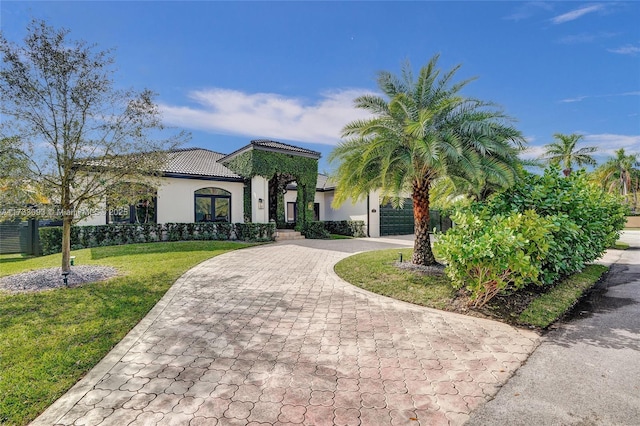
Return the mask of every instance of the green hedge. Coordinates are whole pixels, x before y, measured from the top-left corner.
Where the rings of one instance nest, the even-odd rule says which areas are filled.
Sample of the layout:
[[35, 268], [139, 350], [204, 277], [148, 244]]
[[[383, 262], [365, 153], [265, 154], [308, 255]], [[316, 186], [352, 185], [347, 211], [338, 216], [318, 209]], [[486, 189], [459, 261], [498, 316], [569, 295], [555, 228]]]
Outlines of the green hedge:
[[561, 176], [557, 165], [545, 170], [543, 176], [526, 173], [513, 187], [494, 195], [484, 202], [474, 203], [453, 215], [457, 225], [445, 235], [441, 235], [434, 247], [435, 252], [447, 263], [447, 273], [458, 287], [464, 286], [469, 290], [476, 305], [482, 305], [498, 293], [519, 289], [529, 284], [552, 286], [562, 279], [582, 270], [586, 265], [602, 256], [606, 249], [616, 242], [625, 224], [627, 209], [621, 198], [607, 193], [590, 183], [584, 171], [577, 171], [567, 177]]
[[573, 172], [568, 178], [561, 175], [558, 167], [548, 167], [542, 176], [528, 173], [513, 187], [492, 197], [482, 208], [488, 208], [491, 214], [509, 214], [515, 212], [523, 213], [528, 210], [532, 210], [542, 217], [551, 218], [556, 228], [549, 237], [549, 251], [542, 265], [541, 277], [544, 284], [549, 285], [582, 269], [589, 263], [603, 255], [607, 248], [616, 242], [626, 222], [625, 217], [628, 209], [620, 197], [607, 193], [590, 183], [584, 170]]
[[523, 213], [512, 213], [507, 216], [491, 213], [486, 209], [476, 214], [470, 211], [456, 211], [453, 216], [456, 226], [441, 234], [434, 245], [434, 253], [448, 265], [445, 271], [456, 288], [465, 288], [469, 291], [471, 299], [476, 307], [482, 306], [498, 294], [523, 288], [530, 283], [539, 283], [543, 261], [549, 252], [548, 240], [552, 232], [558, 230], [551, 219], [542, 217], [532, 210], [528, 210]]
[[356, 237], [366, 237], [364, 221], [314, 221], [312, 222], [307, 222], [301, 225], [297, 225], [295, 229], [297, 230], [308, 239], [326, 239], [330, 238], [330, 234], [335, 234]]
[[365, 222], [360, 220], [354, 221], [349, 221], [346, 220], [342, 221], [325, 221], [324, 224], [325, 229], [331, 234], [343, 235], [347, 236], [358, 237], [366, 237], [365, 226]]
[[[255, 241], [273, 241], [275, 236], [275, 224], [238, 223], [234, 224], [224, 223], [169, 223], [165, 224], [115, 224], [92, 226], [72, 226], [71, 231], [71, 250], [76, 250], [90, 247], [150, 242], [200, 240], [232, 240]], [[39, 229], [40, 242], [43, 255], [61, 252], [62, 236], [62, 227], [46, 227]]]
[[297, 225], [295, 229], [301, 233], [305, 238], [312, 239], [326, 239], [330, 238], [330, 234], [325, 228], [324, 222], [320, 221], [314, 221], [310, 222], [304, 222], [300, 225]]

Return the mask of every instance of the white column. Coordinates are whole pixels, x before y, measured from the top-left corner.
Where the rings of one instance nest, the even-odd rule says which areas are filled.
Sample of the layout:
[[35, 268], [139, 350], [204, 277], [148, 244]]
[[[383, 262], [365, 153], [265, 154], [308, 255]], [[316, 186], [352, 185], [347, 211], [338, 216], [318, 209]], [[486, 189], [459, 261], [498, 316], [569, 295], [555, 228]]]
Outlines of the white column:
[[379, 191], [371, 191], [369, 195], [369, 211], [368, 215], [369, 221], [368, 225], [369, 227], [369, 237], [380, 237], [380, 195]]
[[269, 207], [268, 203], [269, 187], [268, 180], [261, 176], [256, 176], [251, 179], [252, 201], [252, 213], [251, 211], [252, 222], [257, 223], [268, 223], [269, 219], [268, 217]]

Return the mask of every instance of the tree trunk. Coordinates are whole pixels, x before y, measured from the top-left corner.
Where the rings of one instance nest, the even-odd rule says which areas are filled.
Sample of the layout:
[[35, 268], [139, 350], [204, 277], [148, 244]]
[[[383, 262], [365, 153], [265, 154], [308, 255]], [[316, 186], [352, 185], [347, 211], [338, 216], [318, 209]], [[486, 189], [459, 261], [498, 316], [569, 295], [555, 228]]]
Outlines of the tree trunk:
[[432, 251], [429, 232], [430, 213], [429, 212], [429, 182], [414, 182], [412, 195], [414, 212], [414, 222], [415, 234], [414, 249], [412, 259], [412, 263], [419, 265], [424, 265], [426, 266], [438, 264], [437, 263]]
[[73, 219], [73, 213], [65, 210], [63, 217], [62, 247], [62, 272], [69, 272], [71, 268], [70, 267], [70, 247], [71, 227]]
[[278, 200], [279, 202], [278, 191], [279, 186], [278, 183], [279, 177], [277, 173], [275, 173], [268, 182], [269, 191], [268, 198], [269, 212], [268, 216], [270, 222], [272, 220], [278, 223]]

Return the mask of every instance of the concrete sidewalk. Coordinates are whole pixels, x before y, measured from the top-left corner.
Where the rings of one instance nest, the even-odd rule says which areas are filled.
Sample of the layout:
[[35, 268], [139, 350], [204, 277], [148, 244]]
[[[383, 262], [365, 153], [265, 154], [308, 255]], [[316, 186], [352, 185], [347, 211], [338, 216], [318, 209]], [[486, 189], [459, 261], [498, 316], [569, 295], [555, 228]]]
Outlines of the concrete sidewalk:
[[609, 250], [601, 263], [612, 265], [607, 277], [593, 294], [577, 307], [574, 319], [560, 324], [543, 338], [541, 345], [491, 401], [472, 413], [469, 425], [640, 425], [640, 231], [626, 231], [620, 239], [631, 244], [631, 248], [623, 251]]
[[336, 262], [358, 251], [409, 246], [413, 242], [399, 238], [375, 240], [300, 241], [262, 246], [227, 253], [204, 262], [183, 275], [142, 322], [82, 380], [32, 424], [37, 425], [356, 425], [460, 425], [467, 421], [472, 410], [489, 400], [538, 345], [538, 334], [496, 322], [419, 307], [364, 291], [341, 280], [332, 270]]

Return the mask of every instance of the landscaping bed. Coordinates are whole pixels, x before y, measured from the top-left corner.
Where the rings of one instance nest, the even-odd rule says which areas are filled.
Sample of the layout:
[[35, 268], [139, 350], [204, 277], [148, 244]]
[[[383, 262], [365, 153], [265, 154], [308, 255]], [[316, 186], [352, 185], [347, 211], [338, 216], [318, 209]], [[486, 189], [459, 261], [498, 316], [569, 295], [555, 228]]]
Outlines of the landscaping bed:
[[464, 289], [456, 290], [445, 275], [412, 268], [397, 267], [400, 252], [404, 259], [411, 259], [412, 249], [401, 249], [361, 253], [343, 260], [336, 265], [335, 270], [338, 275], [349, 283], [372, 292], [419, 305], [468, 315], [496, 320], [518, 326], [546, 329], [571, 309], [582, 296], [597, 283], [608, 269], [601, 265], [588, 265], [583, 271], [560, 281], [556, 286], [536, 287], [528, 287], [519, 291], [496, 296], [483, 307], [475, 308], [471, 306], [468, 293]]

